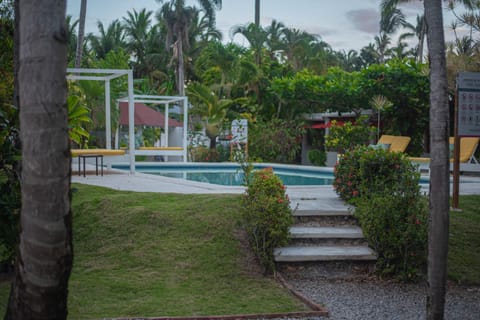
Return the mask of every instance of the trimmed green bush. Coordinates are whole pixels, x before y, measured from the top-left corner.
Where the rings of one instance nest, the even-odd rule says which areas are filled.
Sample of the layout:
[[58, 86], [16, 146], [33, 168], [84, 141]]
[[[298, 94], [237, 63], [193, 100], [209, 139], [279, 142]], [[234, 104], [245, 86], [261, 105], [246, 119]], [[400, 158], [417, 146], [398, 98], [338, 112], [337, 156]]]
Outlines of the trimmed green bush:
[[354, 215], [359, 221], [365, 237], [370, 245], [378, 254], [378, 258], [376, 266], [379, 273], [383, 275], [398, 277], [402, 280], [407, 281], [415, 280], [425, 272], [427, 249], [427, 235], [428, 203], [425, 197], [415, 193], [404, 196], [385, 193], [374, 193], [373, 195], [360, 197], [355, 201], [356, 207]]
[[243, 198], [243, 220], [251, 248], [264, 268], [264, 273], [272, 273], [275, 269], [273, 253], [274, 248], [288, 244], [290, 235], [289, 228], [293, 222], [292, 211], [290, 207], [290, 202], [285, 192], [285, 188], [279, 177], [275, 175], [271, 169], [262, 169], [264, 170], [254, 171], [250, 178], [246, 193]]
[[343, 199], [351, 203], [364, 194], [372, 194], [387, 190], [393, 194], [401, 194], [419, 190], [419, 174], [414, 166], [403, 153], [395, 152], [389, 152], [382, 149], [375, 149], [363, 146], [359, 146], [346, 152], [340, 159], [334, 170], [335, 179], [333, 185], [336, 192]]
[[378, 254], [377, 269], [380, 274], [397, 277], [403, 280], [415, 280], [423, 270], [426, 264], [428, 203], [420, 192], [419, 179], [420, 175], [404, 154], [366, 147], [358, 147], [345, 153], [335, 168], [335, 176], [334, 187], [337, 193], [344, 199], [355, 206], [355, 216], [359, 221], [360, 225], [369, 244]]
[[313, 165], [318, 166], [325, 166], [326, 158], [326, 153], [323, 151], [316, 149], [312, 149], [314, 150], [309, 150], [307, 154], [309, 160]]

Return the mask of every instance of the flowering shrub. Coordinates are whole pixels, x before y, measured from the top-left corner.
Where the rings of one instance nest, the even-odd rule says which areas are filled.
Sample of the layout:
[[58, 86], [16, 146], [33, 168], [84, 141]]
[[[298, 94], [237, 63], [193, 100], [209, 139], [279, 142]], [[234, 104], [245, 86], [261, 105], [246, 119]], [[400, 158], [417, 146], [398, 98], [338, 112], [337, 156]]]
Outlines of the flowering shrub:
[[382, 149], [375, 149], [363, 146], [359, 146], [343, 154], [335, 168], [334, 173], [335, 179], [333, 185], [335, 190], [340, 197], [348, 202], [355, 203], [355, 199], [365, 194], [375, 193], [384, 190], [388, 190], [394, 194], [402, 194], [410, 191], [419, 192], [419, 174], [412, 163], [406, 158], [404, 154], [396, 152], [389, 152]]
[[405, 280], [415, 279], [426, 263], [427, 227], [428, 207], [426, 199], [420, 193], [419, 174], [409, 160], [401, 153], [389, 152], [382, 149], [375, 149], [367, 147], [358, 147], [345, 153], [335, 168], [335, 175], [334, 188], [341, 198], [356, 206], [354, 215], [358, 219], [368, 243], [378, 253], [377, 268], [382, 275], [395, 275]]
[[275, 247], [286, 245], [289, 240], [289, 228], [293, 222], [292, 211], [290, 207], [290, 202], [285, 192], [285, 188], [279, 177], [275, 175], [271, 169], [262, 169], [264, 170], [254, 171], [249, 181], [246, 192], [243, 198], [243, 219], [244, 223], [252, 249], [255, 254], [264, 268], [264, 272], [267, 273], [274, 271], [275, 267], [273, 256], [273, 251]]

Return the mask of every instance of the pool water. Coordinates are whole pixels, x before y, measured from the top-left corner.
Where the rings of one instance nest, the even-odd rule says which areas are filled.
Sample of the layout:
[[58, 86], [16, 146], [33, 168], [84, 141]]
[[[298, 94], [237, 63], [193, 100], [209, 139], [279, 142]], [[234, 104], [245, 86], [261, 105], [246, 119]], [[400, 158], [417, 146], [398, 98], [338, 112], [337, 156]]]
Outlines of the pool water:
[[[193, 181], [213, 184], [227, 186], [242, 186], [244, 182], [243, 172], [239, 166], [235, 164], [227, 164], [197, 163], [187, 164], [158, 164], [154, 163], [146, 164], [142, 164], [136, 163], [136, 170], [137, 172]], [[286, 186], [316, 185], [332, 185], [334, 180], [333, 172], [332, 168], [318, 167], [305, 167], [293, 165], [284, 165], [256, 164], [254, 169], [272, 168], [274, 172], [282, 181]], [[114, 164], [112, 168], [128, 170], [129, 165], [124, 165]], [[428, 184], [430, 179], [421, 177], [419, 184]]]
[[[138, 172], [188, 180], [226, 186], [241, 186], [244, 182], [244, 178], [243, 171], [237, 166], [190, 166], [165, 166], [161, 165], [153, 166], [145, 166], [137, 164], [136, 169]], [[291, 168], [279, 168], [273, 167], [274, 172], [282, 181], [286, 185], [294, 186], [303, 185], [332, 185], [333, 181], [333, 174], [330, 172], [326, 172], [310, 170], [306, 170]], [[261, 169], [268, 166], [256, 166], [255, 169]], [[114, 165], [115, 168], [122, 169], [122, 167]]]

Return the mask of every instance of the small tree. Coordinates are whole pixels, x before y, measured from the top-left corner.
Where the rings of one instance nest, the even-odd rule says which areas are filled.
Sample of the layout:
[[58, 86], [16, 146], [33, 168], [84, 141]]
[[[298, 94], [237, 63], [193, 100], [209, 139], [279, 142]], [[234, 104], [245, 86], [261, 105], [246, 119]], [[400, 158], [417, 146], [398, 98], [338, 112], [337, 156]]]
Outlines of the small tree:
[[356, 145], [366, 145], [369, 141], [375, 129], [375, 128], [369, 125], [368, 120], [366, 116], [362, 116], [354, 123], [348, 121], [339, 126], [335, 120], [332, 121], [332, 125], [330, 129], [330, 133], [325, 137], [325, 144], [328, 150], [336, 151], [343, 154], [345, 151], [353, 149]]

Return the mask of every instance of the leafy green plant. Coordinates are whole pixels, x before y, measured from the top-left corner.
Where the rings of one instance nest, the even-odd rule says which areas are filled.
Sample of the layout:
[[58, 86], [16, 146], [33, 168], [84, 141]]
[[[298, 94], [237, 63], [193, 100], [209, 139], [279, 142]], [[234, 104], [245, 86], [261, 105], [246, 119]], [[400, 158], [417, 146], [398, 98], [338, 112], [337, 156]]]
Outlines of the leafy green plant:
[[406, 157], [403, 153], [395, 152], [389, 152], [382, 149], [375, 149], [364, 146], [360, 146], [348, 151], [340, 158], [339, 162], [334, 169], [334, 179], [333, 187], [342, 199], [353, 203], [355, 199], [366, 194], [379, 192], [383, 190], [388, 190], [393, 193], [401, 195], [410, 191], [419, 191], [419, 174], [412, 163]]
[[79, 96], [75, 95], [70, 95], [67, 99], [68, 112], [69, 134], [71, 140], [75, 143], [81, 148], [87, 145], [90, 134], [84, 127], [92, 122], [90, 115], [90, 109], [86, 107]]
[[360, 146], [345, 153], [335, 168], [335, 176], [334, 187], [337, 193], [344, 199], [355, 206], [355, 215], [358, 219], [369, 245], [378, 253], [377, 268], [380, 274], [399, 277], [404, 280], [414, 280], [423, 270], [426, 260], [427, 226], [428, 208], [426, 199], [420, 194], [419, 179], [419, 173], [403, 153], [392, 152]]
[[11, 267], [13, 263], [15, 255], [15, 248], [17, 241], [18, 226], [21, 203], [19, 168], [20, 158], [20, 144], [18, 126], [18, 111], [14, 106], [3, 102], [0, 106], [0, 272]]
[[325, 166], [326, 158], [326, 153], [323, 151], [316, 149], [311, 149], [313, 150], [309, 150], [307, 154], [309, 160], [313, 165], [318, 166]]
[[219, 152], [215, 149], [207, 148], [203, 146], [200, 146], [196, 147], [192, 147], [190, 151], [191, 159], [192, 161], [197, 162], [218, 162], [220, 156]]
[[329, 133], [325, 138], [325, 144], [328, 150], [336, 151], [342, 153], [353, 148], [358, 145], [363, 145], [367, 144], [372, 135], [375, 130], [375, 128], [369, 125], [367, 116], [360, 116], [355, 123], [348, 121], [339, 126], [335, 120], [332, 121], [332, 125]]
[[265, 273], [273, 272], [275, 268], [273, 253], [274, 248], [288, 244], [289, 237], [289, 228], [293, 222], [292, 211], [290, 207], [290, 202], [285, 192], [285, 188], [279, 177], [274, 174], [271, 168], [255, 171], [252, 174], [245, 194], [243, 198], [243, 208], [242, 213], [244, 225], [253, 251], [264, 268]]
[[273, 119], [268, 122], [259, 122], [249, 127], [249, 142], [248, 149], [250, 158], [261, 159], [266, 162], [285, 163], [294, 163], [297, 155], [301, 148], [301, 142], [300, 138], [304, 132], [304, 126], [300, 123], [293, 121], [288, 121], [277, 119]]
[[426, 198], [417, 193], [411, 192], [400, 196], [387, 192], [376, 193], [358, 198], [355, 202], [356, 206], [354, 216], [359, 220], [363, 233], [369, 244], [378, 254], [376, 266], [379, 274], [398, 277], [405, 281], [415, 280], [424, 274], [426, 265], [427, 237], [428, 203]]

